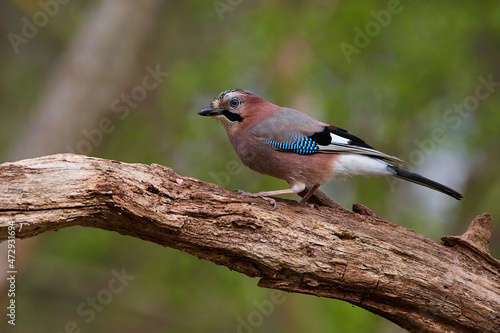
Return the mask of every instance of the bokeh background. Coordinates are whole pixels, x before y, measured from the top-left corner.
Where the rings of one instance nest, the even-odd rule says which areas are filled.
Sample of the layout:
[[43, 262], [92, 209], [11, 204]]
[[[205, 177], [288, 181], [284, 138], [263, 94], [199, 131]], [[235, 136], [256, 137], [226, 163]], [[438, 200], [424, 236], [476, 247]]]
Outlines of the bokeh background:
[[[287, 188], [287, 183], [249, 171], [240, 164], [221, 126], [214, 120], [195, 115], [221, 91], [232, 88], [250, 89], [275, 104], [296, 108], [359, 136], [379, 150], [403, 158], [407, 167], [461, 191], [467, 198], [460, 203], [439, 193], [412, 184], [360, 178], [334, 182], [321, 188], [346, 207], [357, 201], [373, 209], [377, 215], [438, 241], [442, 235], [463, 233], [474, 216], [489, 211], [495, 220], [491, 249], [494, 256], [500, 258], [500, 174], [500, 7], [497, 1], [256, 1], [234, 0], [208, 1], [110, 0], [94, 1], [36, 0], [0, 1], [0, 156], [2, 162], [61, 152], [71, 152], [135, 163], [157, 163], [171, 167], [180, 174], [216, 183], [230, 190], [238, 188], [255, 191]], [[74, 227], [17, 242], [17, 320], [14, 328], [1, 319], [0, 330], [18, 332], [271, 332], [402, 332], [399, 327], [364, 310], [340, 301], [272, 291], [256, 287], [258, 281], [169, 248], [97, 229]], [[120, 286], [114, 279], [117, 272], [131, 277]], [[0, 299], [8, 302], [4, 284]]]

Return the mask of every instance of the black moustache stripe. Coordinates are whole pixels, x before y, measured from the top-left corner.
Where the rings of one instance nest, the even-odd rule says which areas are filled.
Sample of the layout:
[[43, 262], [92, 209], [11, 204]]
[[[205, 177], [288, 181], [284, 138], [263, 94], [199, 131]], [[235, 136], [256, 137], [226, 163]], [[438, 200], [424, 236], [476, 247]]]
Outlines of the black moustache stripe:
[[240, 122], [244, 119], [239, 114], [231, 112], [228, 110], [224, 110], [222, 113], [228, 120], [233, 122], [236, 121]]

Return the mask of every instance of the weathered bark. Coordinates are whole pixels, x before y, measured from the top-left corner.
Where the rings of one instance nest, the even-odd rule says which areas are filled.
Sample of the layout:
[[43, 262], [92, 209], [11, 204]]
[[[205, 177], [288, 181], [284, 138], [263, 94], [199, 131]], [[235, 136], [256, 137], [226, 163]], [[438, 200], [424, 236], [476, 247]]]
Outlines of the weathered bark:
[[322, 207], [321, 211], [279, 199], [276, 211], [264, 200], [237, 195], [218, 186], [176, 174], [173, 170], [159, 165], [130, 164], [70, 154], [61, 154], [0, 165], [0, 241], [7, 239], [8, 222], [15, 222], [17, 238], [27, 238], [51, 230], [77, 225], [110, 230], [181, 250], [253, 277], [260, 277], [259, 286], [344, 300], [380, 315], [413, 332], [500, 332], [500, 262], [491, 256], [487, 249], [493, 221], [488, 213], [478, 216], [464, 235], [443, 237], [444, 244], [439, 244], [412, 231], [378, 218], [365, 207], [357, 205], [356, 212]]

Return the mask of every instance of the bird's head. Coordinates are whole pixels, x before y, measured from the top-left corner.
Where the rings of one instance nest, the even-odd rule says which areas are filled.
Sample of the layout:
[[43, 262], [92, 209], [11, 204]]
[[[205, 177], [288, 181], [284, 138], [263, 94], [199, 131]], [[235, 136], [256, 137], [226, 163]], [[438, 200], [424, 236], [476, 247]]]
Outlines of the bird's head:
[[205, 107], [198, 111], [198, 114], [204, 116], [213, 116], [219, 119], [229, 133], [233, 132], [244, 124], [248, 124], [252, 118], [258, 117], [258, 115], [266, 110], [270, 106], [274, 105], [266, 101], [256, 94], [250, 91], [239, 89], [230, 89], [222, 92], [213, 100], [209, 106]]

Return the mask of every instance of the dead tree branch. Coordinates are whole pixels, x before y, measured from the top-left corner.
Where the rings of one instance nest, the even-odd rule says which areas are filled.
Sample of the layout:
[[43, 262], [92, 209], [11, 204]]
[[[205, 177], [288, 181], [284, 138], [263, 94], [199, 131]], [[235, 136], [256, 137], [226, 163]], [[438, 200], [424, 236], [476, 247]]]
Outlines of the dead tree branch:
[[464, 235], [443, 237], [443, 244], [439, 244], [412, 231], [378, 218], [365, 207], [358, 206], [355, 212], [325, 207], [320, 211], [300, 206], [293, 202], [280, 199], [276, 212], [266, 201], [234, 194], [218, 186], [176, 174], [173, 170], [159, 165], [130, 164], [70, 154], [60, 154], [0, 165], [0, 242], [8, 238], [8, 224], [14, 222], [18, 238], [32, 237], [41, 233], [75, 225], [105, 229], [181, 250], [252, 277], [260, 277], [259, 286], [344, 300], [380, 315], [413, 332], [500, 332], [500, 262], [489, 255], [488, 245], [493, 221], [489, 213], [478, 216]]

